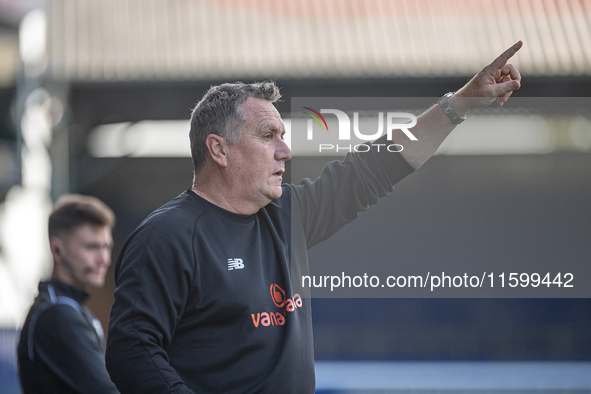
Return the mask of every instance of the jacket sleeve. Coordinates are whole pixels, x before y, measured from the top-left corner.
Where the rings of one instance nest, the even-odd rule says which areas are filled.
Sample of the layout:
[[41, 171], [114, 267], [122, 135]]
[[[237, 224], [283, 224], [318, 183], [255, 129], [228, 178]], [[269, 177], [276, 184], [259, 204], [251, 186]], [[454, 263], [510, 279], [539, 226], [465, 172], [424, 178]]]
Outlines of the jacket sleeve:
[[300, 185], [292, 187], [292, 200], [293, 220], [299, 220], [304, 230], [308, 249], [330, 237], [346, 224], [357, 218], [358, 214], [377, 202], [393, 190], [392, 186], [415, 170], [411, 167], [398, 152], [390, 152], [385, 149], [386, 141], [384, 137], [371, 144], [369, 151], [349, 154], [341, 161], [334, 161], [327, 164], [321, 174], [316, 180], [304, 179]]
[[191, 393], [170, 363], [166, 349], [173, 337], [176, 325], [182, 316], [191, 285], [193, 270], [192, 266], [193, 256], [189, 233], [184, 241], [176, 238], [163, 226], [153, 227], [141, 225], [127, 241], [119, 257], [115, 273], [117, 286], [110, 318], [106, 357], [107, 369], [121, 393]]
[[119, 393], [108, 375], [105, 365], [104, 352], [94, 328], [79, 311], [68, 305], [57, 304], [42, 312], [35, 327], [34, 337], [35, 356], [75, 392], [92, 394], [93, 393]]

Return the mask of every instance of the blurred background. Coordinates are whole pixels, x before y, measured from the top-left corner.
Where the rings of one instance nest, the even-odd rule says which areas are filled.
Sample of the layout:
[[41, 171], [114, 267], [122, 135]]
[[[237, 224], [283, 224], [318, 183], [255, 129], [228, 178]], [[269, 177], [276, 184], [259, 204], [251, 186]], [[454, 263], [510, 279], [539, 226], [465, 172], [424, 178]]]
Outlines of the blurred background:
[[[591, 105], [591, 1], [587, 0], [115, 0], [0, 0], [0, 393], [19, 393], [15, 362], [17, 333], [37, 292], [37, 282], [52, 272], [45, 225], [53, 202], [63, 193], [83, 193], [101, 198], [117, 213], [113, 261], [125, 239], [148, 213], [191, 186], [192, 170], [188, 141], [188, 121], [191, 109], [212, 84], [238, 80], [246, 82], [274, 79], [285, 94], [278, 107], [289, 127], [291, 97], [432, 97], [432, 104], [443, 94], [456, 89], [518, 39], [525, 45], [512, 61], [520, 70], [525, 82], [514, 97], [538, 100], [536, 106], [486, 110], [471, 115], [471, 121], [502, 133], [507, 114], [527, 130], [517, 144], [501, 144], [488, 133], [450, 140], [430, 163], [398, 186], [395, 193], [378, 206], [374, 217], [398, 218], [394, 246], [405, 259], [465, 259], [494, 258], [497, 249], [531, 261], [551, 254], [559, 271], [562, 257], [591, 264]], [[355, 392], [399, 390], [550, 389], [575, 392], [591, 389], [591, 302], [587, 299], [312, 299], [319, 392]], [[105, 287], [92, 295], [89, 305], [106, 329], [115, 285], [111, 267]], [[319, 158], [295, 152], [291, 166], [316, 175], [322, 165]], [[311, 250], [311, 261], [321, 260], [323, 251], [340, 246], [336, 238]], [[475, 244], [462, 254], [457, 241], [472, 236]], [[524, 234], [522, 243], [502, 236], [508, 230]], [[300, 177], [287, 173], [288, 181], [299, 182]], [[416, 244], [420, 235], [428, 247]]]

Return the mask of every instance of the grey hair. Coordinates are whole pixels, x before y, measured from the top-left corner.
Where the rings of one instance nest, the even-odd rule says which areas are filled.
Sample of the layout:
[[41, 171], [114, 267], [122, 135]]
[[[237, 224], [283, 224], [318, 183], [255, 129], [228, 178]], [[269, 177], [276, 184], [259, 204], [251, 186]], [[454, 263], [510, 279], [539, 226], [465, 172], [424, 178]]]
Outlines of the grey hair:
[[240, 82], [226, 83], [216, 86], [212, 86], [199, 102], [193, 110], [190, 123], [190, 141], [194, 172], [195, 175], [201, 170], [206, 161], [208, 150], [205, 142], [208, 135], [215, 134], [220, 136], [233, 145], [239, 141], [241, 129], [245, 118], [240, 106], [250, 97], [259, 98], [274, 103], [280, 99], [281, 95], [279, 89], [274, 82], [269, 81], [250, 84]]

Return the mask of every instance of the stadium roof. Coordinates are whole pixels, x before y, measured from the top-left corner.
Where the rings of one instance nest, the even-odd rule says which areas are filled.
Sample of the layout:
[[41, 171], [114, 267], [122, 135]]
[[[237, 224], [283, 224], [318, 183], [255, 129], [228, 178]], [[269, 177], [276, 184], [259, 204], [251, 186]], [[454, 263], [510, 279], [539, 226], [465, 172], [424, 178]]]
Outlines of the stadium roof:
[[541, 76], [591, 76], [591, 1], [587, 0], [317, 0], [220, 0], [52, 0], [49, 9], [50, 48], [49, 71], [54, 79], [72, 81], [146, 81], [195, 80], [229, 78], [366, 78], [470, 76], [517, 40], [523, 40], [525, 44], [515, 61], [523, 73]]

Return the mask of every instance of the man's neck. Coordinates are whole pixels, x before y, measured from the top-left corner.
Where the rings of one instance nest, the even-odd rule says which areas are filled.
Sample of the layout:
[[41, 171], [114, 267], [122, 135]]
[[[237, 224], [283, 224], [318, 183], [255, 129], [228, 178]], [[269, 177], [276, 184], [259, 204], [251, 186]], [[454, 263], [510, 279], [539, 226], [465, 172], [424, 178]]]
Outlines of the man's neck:
[[[80, 291], [90, 294], [92, 289], [90, 286], [85, 286], [79, 283], [74, 279], [67, 273], [61, 272], [55, 268], [52, 274], [51, 280], [60, 282]], [[56, 264], [54, 261], [54, 266]]]
[[238, 195], [237, 195], [230, 190], [226, 190], [220, 183], [212, 184], [203, 183], [196, 179], [191, 189], [195, 193], [207, 201], [227, 211], [242, 215], [250, 215], [256, 213], [261, 207], [250, 204]]

